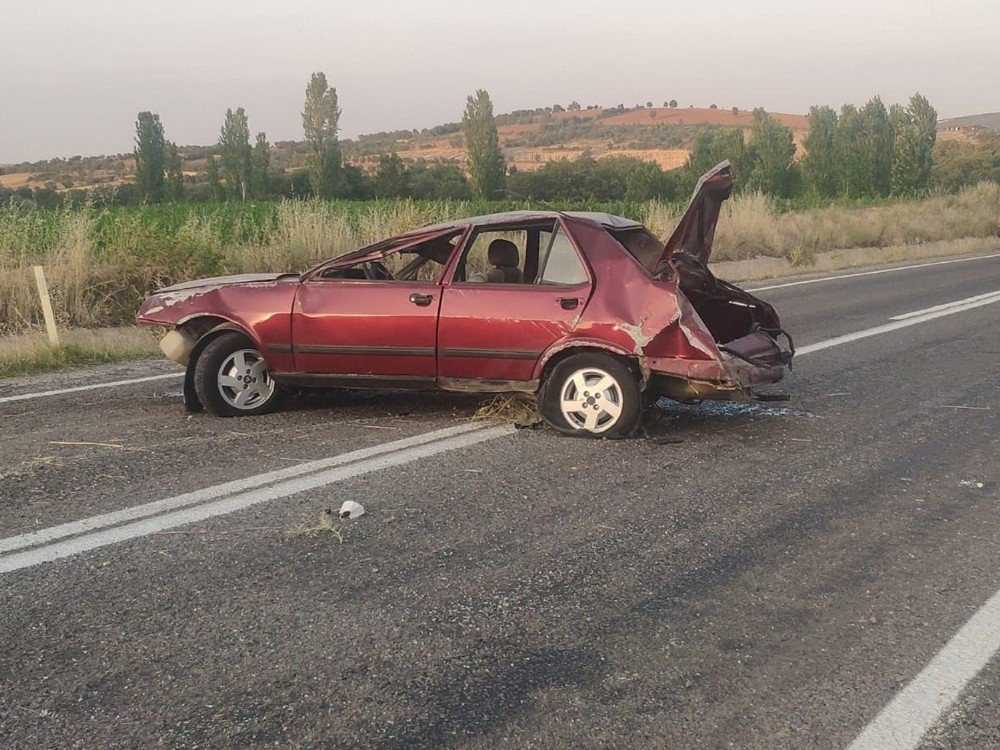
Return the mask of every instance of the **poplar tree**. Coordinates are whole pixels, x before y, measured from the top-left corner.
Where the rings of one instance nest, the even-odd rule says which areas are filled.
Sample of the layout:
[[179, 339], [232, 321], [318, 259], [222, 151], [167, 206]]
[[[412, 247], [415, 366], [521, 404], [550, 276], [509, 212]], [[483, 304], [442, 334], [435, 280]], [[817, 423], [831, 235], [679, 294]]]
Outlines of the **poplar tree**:
[[840, 194], [849, 198], [855, 198], [865, 195], [869, 181], [859, 144], [862, 134], [862, 123], [857, 107], [846, 103], [841, 109], [834, 138], [836, 171], [838, 176]]
[[139, 193], [146, 202], [158, 202], [163, 199], [164, 187], [164, 176], [166, 153], [166, 142], [163, 127], [159, 115], [148, 111], [142, 111], [137, 116], [134, 154], [136, 165], [136, 180]]
[[760, 107], [753, 111], [750, 146], [752, 151], [753, 165], [749, 180], [750, 186], [772, 195], [783, 196], [790, 192], [792, 177], [792, 162], [796, 149], [791, 129], [783, 125]]
[[837, 168], [837, 158], [835, 142], [838, 118], [836, 112], [828, 106], [812, 106], [808, 112], [809, 130], [803, 141], [803, 145], [806, 152], [802, 160], [802, 169], [806, 184], [815, 194], [825, 197], [834, 196], [838, 191]]
[[472, 96], [467, 97], [467, 103], [462, 122], [466, 143], [472, 180], [477, 197], [488, 200], [497, 200], [505, 195], [506, 167], [503, 155], [500, 148], [498, 132], [491, 99], [487, 91], [480, 89]]
[[251, 179], [253, 196], [258, 199], [268, 198], [269, 189], [270, 146], [263, 131], [257, 134], [252, 154], [252, 162]]
[[310, 181], [314, 194], [320, 197], [329, 198], [335, 195], [340, 182], [341, 162], [341, 154], [338, 136], [340, 111], [336, 89], [329, 86], [324, 72], [314, 72], [306, 89], [305, 105], [302, 114], [304, 137], [310, 151], [309, 162], [309, 171]]
[[917, 193], [920, 188], [920, 171], [919, 140], [916, 127], [907, 111], [897, 105], [893, 107], [892, 114], [894, 125], [894, 136], [893, 159], [890, 184], [891, 194], [899, 196], [911, 196]]
[[922, 94], [914, 94], [907, 109], [895, 104], [889, 113], [894, 133], [893, 158], [891, 174], [891, 192], [895, 195], [915, 195], [929, 188], [932, 175], [932, 153], [936, 137], [937, 113]]
[[214, 200], [219, 200], [221, 196], [221, 183], [217, 156], [211, 151], [207, 152], [206, 167], [206, 180], [211, 189]]
[[245, 201], [249, 190], [252, 171], [252, 148], [249, 141], [249, 130], [247, 117], [244, 109], [240, 107], [235, 111], [227, 109], [224, 123], [220, 131], [219, 148], [222, 175], [225, 179], [229, 193]]
[[879, 97], [875, 96], [866, 103], [859, 112], [860, 126], [860, 138], [857, 143], [861, 165], [865, 173], [866, 191], [871, 196], [885, 197], [890, 193], [894, 140], [894, 134], [888, 112]]
[[182, 201], [184, 192], [183, 183], [183, 167], [181, 158], [176, 143], [168, 142], [166, 152], [165, 164], [166, 178], [166, 183], [165, 196], [172, 201]]
[[915, 93], [910, 99], [908, 110], [915, 130], [917, 161], [919, 167], [917, 185], [919, 189], [924, 190], [930, 187], [932, 178], [933, 160], [933, 150], [936, 142], [937, 124], [938, 115], [936, 111], [925, 97], [919, 93]]

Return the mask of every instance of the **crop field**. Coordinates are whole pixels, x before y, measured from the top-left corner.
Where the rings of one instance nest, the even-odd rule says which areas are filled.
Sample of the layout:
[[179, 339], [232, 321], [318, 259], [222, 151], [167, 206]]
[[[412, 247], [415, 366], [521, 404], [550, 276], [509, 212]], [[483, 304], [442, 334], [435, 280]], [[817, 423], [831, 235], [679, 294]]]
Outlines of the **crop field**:
[[[521, 203], [386, 201], [353, 202], [312, 200], [251, 203], [167, 204], [122, 208], [82, 207], [55, 211], [0, 209], [0, 334], [20, 333], [40, 325], [41, 314], [29, 269], [35, 263], [45, 267], [59, 324], [66, 327], [93, 327], [131, 322], [139, 299], [157, 287], [196, 277], [255, 271], [303, 270], [309, 264], [422, 225], [444, 219], [533, 206]], [[882, 247], [989, 235], [995, 232], [1000, 205], [1000, 186], [985, 182], [954, 195], [853, 206], [837, 205], [791, 210], [758, 193], [744, 193], [725, 203], [712, 260], [734, 260], [765, 256], [785, 258], [807, 270], [816, 253], [837, 248]], [[561, 206], [566, 209], [600, 210], [640, 219], [664, 239], [671, 232], [683, 205], [655, 202]]]

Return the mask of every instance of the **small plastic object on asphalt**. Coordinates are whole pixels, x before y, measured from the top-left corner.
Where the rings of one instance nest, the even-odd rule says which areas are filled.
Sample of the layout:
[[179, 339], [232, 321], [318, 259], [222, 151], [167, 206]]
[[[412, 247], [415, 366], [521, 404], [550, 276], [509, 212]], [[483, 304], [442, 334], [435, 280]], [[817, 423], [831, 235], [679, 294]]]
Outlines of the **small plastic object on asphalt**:
[[365, 513], [364, 507], [360, 504], [354, 501], [345, 501], [341, 507], [339, 513], [340, 517], [354, 519], [359, 517]]

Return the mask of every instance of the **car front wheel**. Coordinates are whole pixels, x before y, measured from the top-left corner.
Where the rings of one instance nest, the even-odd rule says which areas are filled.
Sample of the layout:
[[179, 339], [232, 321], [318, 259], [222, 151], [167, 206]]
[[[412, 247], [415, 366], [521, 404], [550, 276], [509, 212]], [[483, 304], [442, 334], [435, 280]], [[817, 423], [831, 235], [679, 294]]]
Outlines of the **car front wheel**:
[[600, 353], [583, 353], [569, 357], [556, 365], [544, 383], [540, 401], [542, 415], [551, 426], [564, 434], [589, 437], [623, 437], [632, 434], [637, 427], [641, 412], [641, 397], [636, 376], [619, 359]]
[[277, 385], [269, 375], [264, 357], [255, 349], [244, 335], [233, 332], [220, 335], [206, 346], [195, 364], [194, 382], [199, 399], [208, 411], [214, 415], [227, 417], [266, 413], [275, 407], [277, 400]]

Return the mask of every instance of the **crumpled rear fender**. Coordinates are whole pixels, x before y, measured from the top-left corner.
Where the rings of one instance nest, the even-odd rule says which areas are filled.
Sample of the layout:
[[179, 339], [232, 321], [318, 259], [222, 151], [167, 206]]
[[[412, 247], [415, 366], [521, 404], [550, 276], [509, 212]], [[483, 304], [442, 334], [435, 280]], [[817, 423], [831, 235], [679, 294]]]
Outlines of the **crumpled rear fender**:
[[679, 277], [655, 279], [632, 258], [625, 256], [615, 240], [603, 229], [570, 218], [565, 220], [586, 253], [597, 279], [615, 279], [613, 288], [599, 282], [571, 337], [559, 342], [543, 357], [540, 368], [555, 354], [573, 345], [595, 346], [627, 356], [637, 363], [645, 385], [654, 374], [713, 383], [722, 388], [744, 389], [750, 385], [778, 380], [784, 368], [760, 367], [721, 350], [711, 332], [679, 287]]

